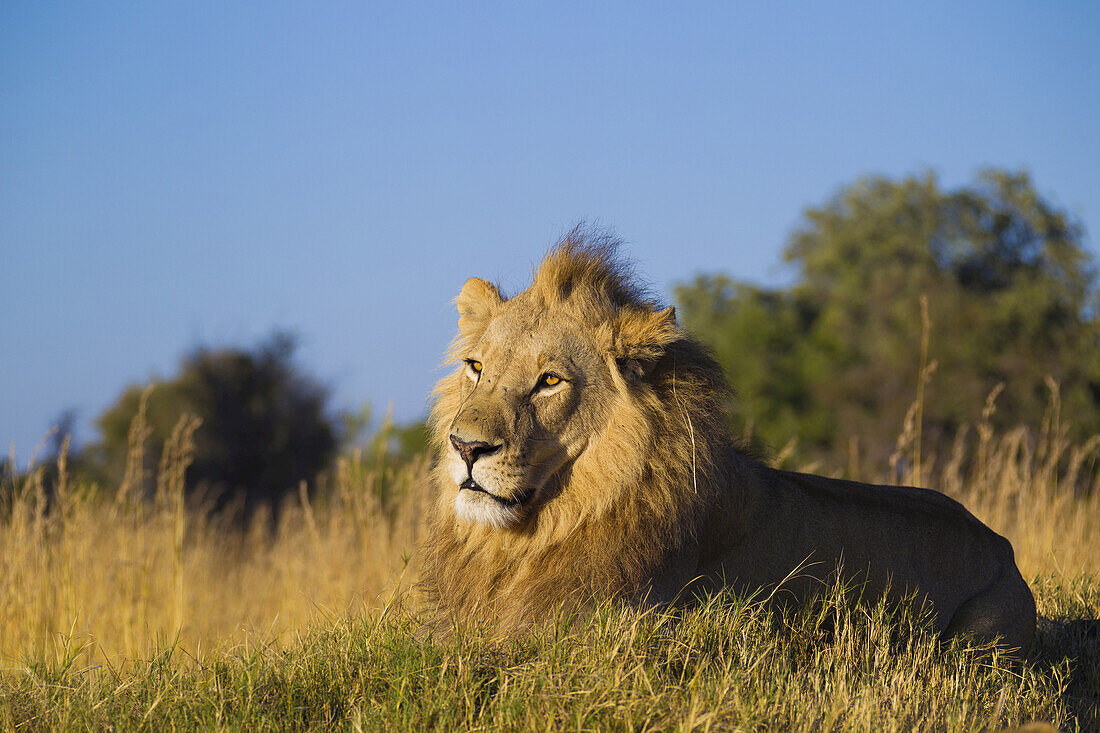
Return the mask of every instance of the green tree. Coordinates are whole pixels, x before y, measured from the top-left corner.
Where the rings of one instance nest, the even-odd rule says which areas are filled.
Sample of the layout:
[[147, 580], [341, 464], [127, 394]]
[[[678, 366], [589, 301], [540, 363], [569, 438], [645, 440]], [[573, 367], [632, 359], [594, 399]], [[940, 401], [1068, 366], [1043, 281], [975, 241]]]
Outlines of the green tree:
[[876, 455], [888, 453], [916, 389], [921, 360], [921, 296], [927, 297], [932, 325], [929, 357], [938, 364], [925, 407], [925, 426], [934, 443], [979, 414], [986, 394], [1001, 381], [1007, 385], [996, 416], [1004, 424], [1040, 421], [1048, 398], [1047, 374], [1061, 384], [1064, 412], [1081, 435], [1100, 430], [1100, 326], [1094, 262], [1083, 247], [1083, 226], [1036, 192], [1026, 172], [983, 171], [972, 185], [944, 191], [933, 174], [902, 179], [867, 178], [846, 187], [822, 206], [807, 209], [783, 256], [797, 270], [797, 282], [788, 289], [765, 290], [711, 275], [676, 288], [685, 323], [715, 350], [741, 397], [741, 421], [751, 422], [755, 433], [775, 447], [794, 437], [817, 451], [835, 451], [855, 435]]
[[[195, 459], [188, 472], [188, 485], [219, 509], [239, 497], [246, 515], [262, 503], [277, 507], [280, 498], [328, 466], [338, 445], [338, 432], [327, 408], [328, 391], [293, 364], [294, 338], [278, 331], [254, 350], [199, 348], [185, 358], [177, 377], [157, 383], [147, 399], [146, 473], [149, 477], [172, 430], [182, 415], [194, 415], [203, 421], [195, 436]], [[126, 465], [132, 423], [138, 412], [144, 389], [132, 386], [97, 420], [101, 439], [89, 449], [106, 482], [121, 482]]]

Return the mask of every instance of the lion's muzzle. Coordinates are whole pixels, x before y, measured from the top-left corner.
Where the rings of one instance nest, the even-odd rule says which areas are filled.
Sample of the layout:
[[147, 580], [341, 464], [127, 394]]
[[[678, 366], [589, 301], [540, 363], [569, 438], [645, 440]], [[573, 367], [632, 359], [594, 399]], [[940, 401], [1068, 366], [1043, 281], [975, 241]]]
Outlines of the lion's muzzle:
[[468, 470], [472, 471], [473, 465], [481, 456], [490, 455], [500, 450], [503, 444], [492, 445], [484, 441], [464, 441], [452, 433], [449, 437], [452, 445], [457, 451], [467, 466]]
[[466, 475], [464, 480], [455, 477], [461, 491], [467, 491], [483, 494], [492, 499], [503, 508], [513, 508], [522, 504], [527, 497], [523, 496], [509, 498], [496, 493], [478, 482], [474, 477], [474, 465], [481, 458], [495, 454], [503, 448], [503, 442], [495, 445], [485, 441], [477, 440], [470, 441], [461, 439], [456, 434], [450, 434], [449, 439], [454, 449], [465, 465]]
[[481, 486], [471, 477], [462, 483], [459, 488], [465, 490], [483, 493], [493, 499], [502, 506], [508, 508], [516, 507], [525, 502], [527, 495], [509, 499], [492, 493]]

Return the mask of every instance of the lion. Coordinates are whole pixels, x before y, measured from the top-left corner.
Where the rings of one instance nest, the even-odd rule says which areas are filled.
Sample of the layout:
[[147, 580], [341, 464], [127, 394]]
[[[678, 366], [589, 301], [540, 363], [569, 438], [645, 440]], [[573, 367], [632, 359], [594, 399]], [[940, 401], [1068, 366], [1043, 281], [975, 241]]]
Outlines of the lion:
[[951, 498], [927, 489], [873, 485], [771, 469], [731, 439], [726, 407], [733, 399], [718, 363], [677, 322], [673, 307], [661, 308], [632, 277], [611, 236], [577, 228], [556, 245], [536, 269], [531, 286], [509, 299], [483, 278], [468, 279], [457, 298], [458, 332], [448, 355], [457, 368], [437, 384], [430, 420], [437, 460], [426, 526], [419, 586], [442, 617], [475, 619], [518, 630], [550, 615], [557, 608], [613, 597], [644, 606], [670, 604], [729, 586], [738, 593], [776, 593], [802, 604], [820, 595], [832, 572], [861, 584], [864, 598], [923, 599], [930, 604], [936, 631], [944, 638], [967, 634], [1020, 650], [1030, 646], [1036, 623], [1034, 598], [1015, 564], [1012, 546]]

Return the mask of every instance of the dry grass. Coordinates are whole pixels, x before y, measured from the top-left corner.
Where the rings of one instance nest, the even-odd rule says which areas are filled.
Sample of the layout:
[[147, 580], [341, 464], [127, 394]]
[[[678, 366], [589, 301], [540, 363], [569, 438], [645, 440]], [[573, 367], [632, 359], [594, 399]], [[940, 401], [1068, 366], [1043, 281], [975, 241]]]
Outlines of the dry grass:
[[81, 675], [52, 668], [31, 669], [0, 705], [0, 727], [36, 730], [77, 729], [379, 730], [652, 731], [656, 730], [923, 731], [987, 731], [1041, 717], [1071, 730], [1072, 714], [1063, 701], [1069, 664], [1023, 668], [987, 650], [937, 646], [923, 619], [853, 605], [841, 591], [817, 608], [782, 617], [763, 611], [759, 603], [722, 595], [684, 613], [638, 611], [606, 602], [580, 618], [561, 617], [535, 629], [524, 639], [502, 643], [480, 633], [465, 633], [443, 641], [419, 638], [415, 621], [400, 612], [381, 618], [342, 619], [313, 629], [289, 648], [250, 646], [203, 665], [178, 665], [168, 650], [136, 663], [127, 674]]
[[340, 460], [324, 499], [311, 501], [304, 491], [281, 508], [273, 532], [269, 515], [255, 515], [249, 530], [242, 533], [185, 506], [182, 477], [191, 455], [191, 435], [197, 424], [182, 420], [163, 454], [153, 497], [140, 497], [141, 439], [144, 429], [140, 414], [134, 425], [128, 477], [109, 500], [100, 487], [69, 485], [62, 449], [57, 490], [48, 501], [41, 470], [32, 472], [6, 492], [12, 497], [0, 527], [0, 666], [9, 668], [23, 661], [63, 659], [78, 645], [77, 664], [87, 666], [144, 657], [169, 641], [197, 660], [246, 640], [277, 641], [321, 618], [369, 612], [413, 578], [415, 569], [407, 566], [415, 544], [422, 496], [428, 484], [427, 456], [399, 469], [386, 465], [386, 457], [355, 454]]
[[778, 621], [735, 598], [676, 622], [607, 608], [588, 621], [592, 634], [572, 625], [510, 648], [487, 646], [474, 634], [440, 646], [418, 641], [406, 613], [380, 621], [376, 612], [413, 580], [418, 522], [428, 489], [428, 458], [394, 468], [384, 454], [343, 458], [320, 501], [301, 495], [282, 509], [272, 533], [262, 516], [248, 533], [231, 532], [185, 507], [183, 480], [196, 424], [182, 420], [163, 457], [152, 496], [140, 496], [144, 425], [135, 421], [130, 471], [114, 492], [69, 483], [62, 450], [57, 491], [48, 499], [41, 470], [6, 482], [10, 503], [0, 514], [0, 652], [10, 685], [0, 689], [0, 725], [23, 727], [143, 727], [158, 719], [175, 727], [297, 727], [317, 724], [374, 727], [642, 728], [755, 727], [812, 730], [988, 729], [1041, 716], [1067, 729], [1100, 725], [1100, 645], [1088, 620], [1100, 618], [1100, 494], [1096, 466], [1100, 438], [1071, 446], [1059, 417], [1058, 389], [1053, 384], [1050, 410], [1040, 429], [995, 434], [990, 424], [998, 389], [974, 429], [963, 431], [948, 456], [922, 455], [914, 405], [889, 468], [862, 470], [856, 449], [845, 473], [854, 479], [934, 485], [964, 502], [979, 518], [1010, 539], [1045, 617], [1034, 661], [1023, 673], [966, 651], [941, 652], [932, 642], [896, 646], [889, 628], [920, 622], [844, 611], [835, 632], [810, 616]]

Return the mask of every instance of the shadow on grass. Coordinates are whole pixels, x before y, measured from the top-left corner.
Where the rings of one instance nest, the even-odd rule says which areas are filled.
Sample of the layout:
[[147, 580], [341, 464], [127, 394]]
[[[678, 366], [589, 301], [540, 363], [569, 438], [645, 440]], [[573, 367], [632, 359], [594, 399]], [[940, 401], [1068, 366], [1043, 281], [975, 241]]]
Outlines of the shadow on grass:
[[1040, 617], [1032, 659], [1038, 666], [1051, 668], [1068, 663], [1069, 672], [1062, 698], [1065, 705], [1077, 719], [1082, 730], [1100, 731], [1100, 619], [1091, 618], [1077, 619], [1056, 618], [1052, 619]]

